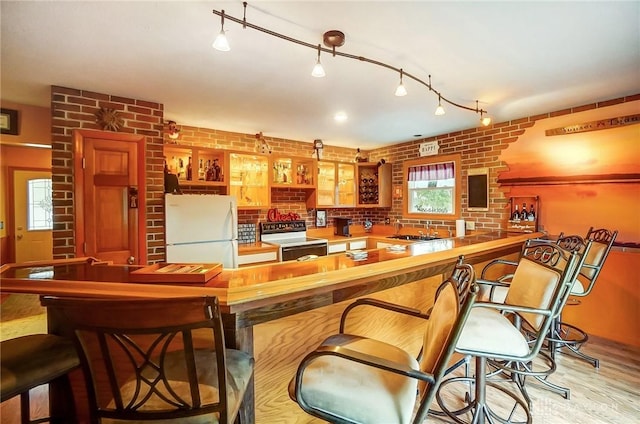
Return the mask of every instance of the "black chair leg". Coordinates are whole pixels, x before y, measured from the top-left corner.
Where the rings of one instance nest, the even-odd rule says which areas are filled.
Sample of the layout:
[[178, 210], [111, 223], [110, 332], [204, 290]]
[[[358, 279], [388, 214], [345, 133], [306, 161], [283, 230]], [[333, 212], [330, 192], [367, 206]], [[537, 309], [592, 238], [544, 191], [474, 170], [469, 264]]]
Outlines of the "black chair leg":
[[29, 390], [20, 394], [20, 404], [21, 424], [30, 424], [30, 407]]
[[49, 384], [49, 400], [50, 424], [77, 424], [75, 402], [73, 396], [73, 391], [69, 374], [67, 374], [53, 380]]

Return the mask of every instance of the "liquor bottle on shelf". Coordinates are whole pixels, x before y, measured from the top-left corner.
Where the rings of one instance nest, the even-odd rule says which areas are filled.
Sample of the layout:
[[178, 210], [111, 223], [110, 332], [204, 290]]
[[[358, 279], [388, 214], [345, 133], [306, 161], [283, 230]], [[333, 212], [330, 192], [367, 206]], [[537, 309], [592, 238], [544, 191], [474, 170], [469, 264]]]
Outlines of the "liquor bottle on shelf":
[[222, 169], [218, 163], [218, 159], [214, 157], [212, 166], [213, 170], [213, 181], [223, 182], [223, 178]]
[[528, 220], [527, 219], [528, 214], [527, 213], [526, 202], [522, 204], [522, 209], [520, 213], [520, 220], [524, 221]]
[[186, 175], [186, 179], [188, 180], [192, 180], [192, 158], [193, 157], [189, 156], [188, 161]]
[[532, 205], [531, 203], [530, 208], [527, 216], [527, 220], [530, 221], [535, 221], [535, 211], [533, 203]]
[[204, 159], [199, 159], [198, 178], [198, 180], [204, 181], [205, 179]]
[[178, 174], [178, 178], [180, 179], [184, 179], [185, 177], [184, 167], [184, 163], [182, 158], [179, 158], [178, 161], [179, 161]]
[[515, 221], [519, 221], [520, 219], [519, 205], [517, 203], [515, 206], [515, 209], [512, 215], [511, 220]]

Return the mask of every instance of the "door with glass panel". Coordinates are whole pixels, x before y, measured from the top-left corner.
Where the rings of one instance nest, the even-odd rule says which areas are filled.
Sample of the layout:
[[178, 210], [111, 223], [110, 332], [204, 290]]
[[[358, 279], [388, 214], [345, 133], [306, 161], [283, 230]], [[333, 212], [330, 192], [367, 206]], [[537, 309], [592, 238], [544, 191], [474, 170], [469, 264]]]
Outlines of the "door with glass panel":
[[13, 174], [14, 208], [13, 230], [15, 247], [15, 262], [20, 262], [52, 259], [52, 214], [53, 210], [52, 199], [51, 173], [47, 171], [15, 170]]

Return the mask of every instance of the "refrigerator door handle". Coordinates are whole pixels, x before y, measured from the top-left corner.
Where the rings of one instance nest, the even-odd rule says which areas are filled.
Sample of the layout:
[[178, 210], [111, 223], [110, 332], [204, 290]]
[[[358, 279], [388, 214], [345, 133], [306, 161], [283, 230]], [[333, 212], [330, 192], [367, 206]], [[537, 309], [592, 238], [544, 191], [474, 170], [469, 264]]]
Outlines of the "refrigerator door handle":
[[237, 222], [235, 217], [234, 215], [234, 211], [233, 202], [230, 202], [230, 208], [229, 212], [231, 216], [231, 230], [232, 238], [233, 240], [237, 240], [238, 236], [237, 231], [237, 225], [234, 225], [234, 222]]

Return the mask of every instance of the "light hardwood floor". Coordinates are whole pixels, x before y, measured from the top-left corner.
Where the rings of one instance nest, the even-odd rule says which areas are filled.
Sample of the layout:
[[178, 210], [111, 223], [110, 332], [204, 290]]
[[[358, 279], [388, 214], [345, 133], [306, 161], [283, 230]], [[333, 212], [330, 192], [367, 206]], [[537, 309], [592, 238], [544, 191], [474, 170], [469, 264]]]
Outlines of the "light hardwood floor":
[[[534, 423], [553, 424], [579, 423], [598, 424], [619, 424], [640, 422], [640, 348], [624, 345], [600, 338], [591, 338], [581, 349], [586, 353], [600, 359], [600, 368], [596, 369], [586, 362], [566, 354], [557, 355], [557, 371], [548, 378], [550, 382], [570, 389], [570, 399], [565, 399], [560, 395], [543, 388], [540, 384], [536, 385], [533, 380], [526, 386], [532, 401], [532, 417]], [[490, 406], [503, 406], [507, 403], [494, 391], [488, 390], [487, 401]], [[455, 389], [460, 401], [464, 389], [459, 383]], [[432, 417], [428, 422], [451, 422], [451, 420]], [[451, 402], [451, 395], [447, 389], [446, 399]], [[505, 385], [515, 392], [515, 385]]]
[[[585, 362], [566, 355], [559, 355], [557, 372], [550, 377], [550, 381], [571, 388], [571, 399], [567, 400], [546, 390], [531, 386], [529, 392], [533, 401], [533, 423], [554, 424], [576, 423], [611, 424], [640, 423], [640, 348], [632, 347], [599, 338], [592, 338], [583, 348], [585, 352], [600, 359], [601, 363], [598, 371]], [[278, 374], [260, 373], [256, 383], [259, 402], [258, 424], [295, 423], [321, 423], [302, 412], [295, 403], [289, 400], [285, 390], [287, 381], [293, 375], [291, 370], [279, 370]], [[0, 325], [0, 338], [4, 339], [32, 332], [44, 331], [46, 327], [44, 311], [39, 310], [37, 296], [22, 295], [12, 300], [10, 304], [2, 303], [2, 321]], [[0, 407], [0, 423], [5, 424], [19, 424], [19, 400], [15, 398], [3, 403]], [[46, 412], [46, 388], [39, 388], [32, 392], [33, 402], [31, 410], [40, 415]], [[288, 334], [281, 333], [278, 340], [262, 341], [257, 337], [258, 342], [264, 342], [284, 350], [290, 342], [295, 344], [295, 340], [287, 340]], [[269, 368], [270, 357], [267, 351], [257, 350], [257, 366], [265, 369]], [[318, 323], [300, 313], [296, 320], [300, 326], [308, 328]], [[426, 422], [449, 422], [438, 417], [430, 417]], [[305, 352], [289, 352], [293, 357]], [[489, 392], [488, 402], [496, 401]], [[322, 314], [316, 311], [315, 318], [321, 319]]]

